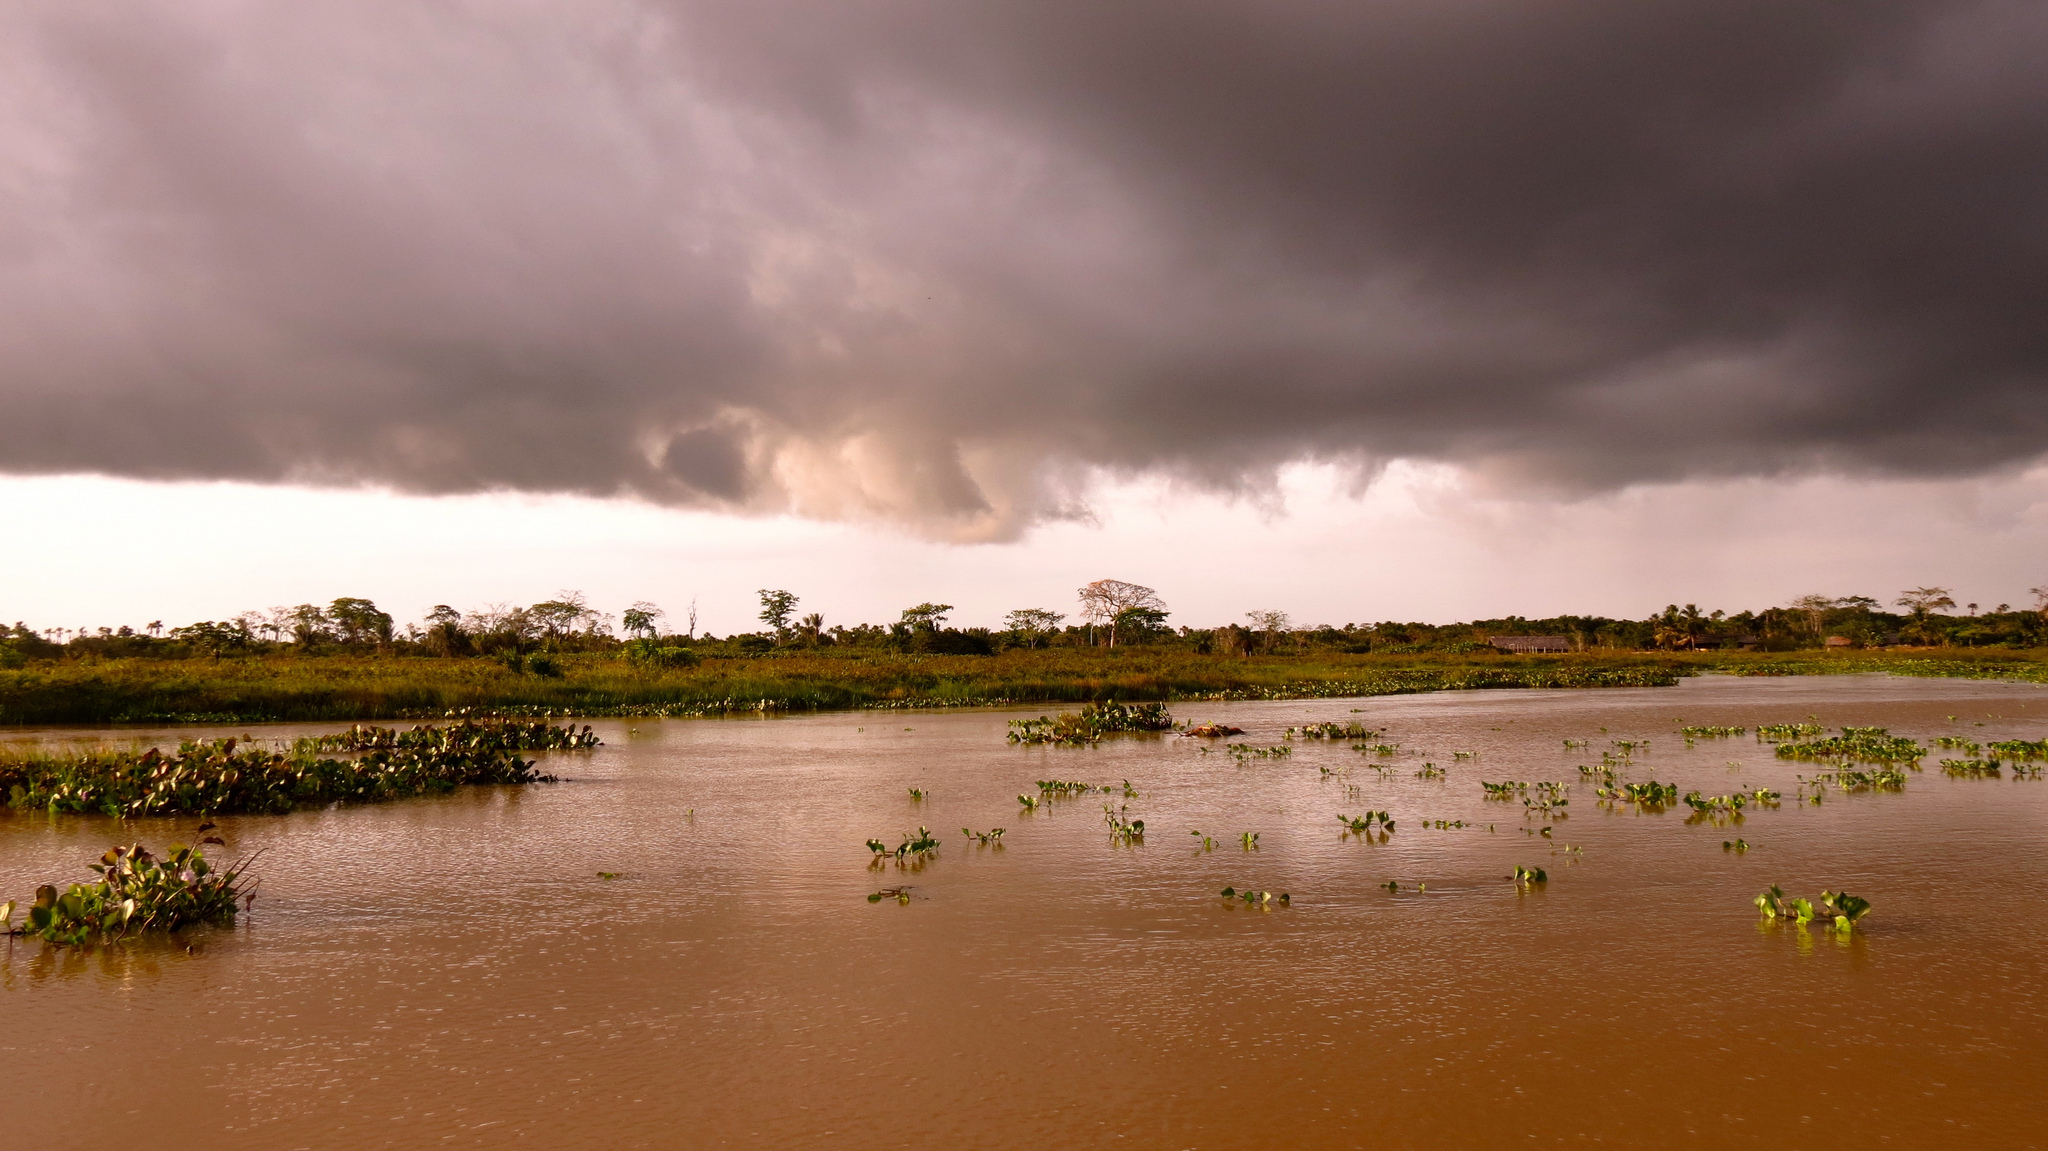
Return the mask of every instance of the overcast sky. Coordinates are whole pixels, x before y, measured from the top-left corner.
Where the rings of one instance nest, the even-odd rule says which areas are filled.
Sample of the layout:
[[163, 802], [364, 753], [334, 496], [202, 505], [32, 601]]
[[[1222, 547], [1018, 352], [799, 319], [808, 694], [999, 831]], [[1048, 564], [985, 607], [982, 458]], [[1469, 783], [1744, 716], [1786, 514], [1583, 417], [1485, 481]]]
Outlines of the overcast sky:
[[531, 602], [563, 587], [680, 610], [693, 593], [719, 632], [747, 624], [753, 588], [788, 585], [833, 620], [880, 619], [924, 598], [960, 604], [964, 623], [1030, 604], [1067, 609], [1077, 584], [1106, 575], [1160, 586], [1181, 623], [1219, 623], [1259, 606], [1326, 621], [1568, 611], [1637, 614], [1673, 600], [1738, 607], [1939, 582], [1988, 607], [2048, 582], [2041, 458], [2048, 445], [2048, 8], [2037, 2], [1506, 0], [1067, 0], [278, 2], [24, 2], [0, 12], [0, 614], [51, 626], [196, 617], [352, 593], [381, 596], [404, 617], [435, 603]]

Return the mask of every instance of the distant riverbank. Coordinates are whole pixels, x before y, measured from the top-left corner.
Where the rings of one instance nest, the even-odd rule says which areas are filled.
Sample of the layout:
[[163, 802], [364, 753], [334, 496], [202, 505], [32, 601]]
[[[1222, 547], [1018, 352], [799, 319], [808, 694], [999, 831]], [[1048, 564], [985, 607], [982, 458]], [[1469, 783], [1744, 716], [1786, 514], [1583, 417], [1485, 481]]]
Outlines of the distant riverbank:
[[2048, 660], [2035, 651], [1955, 648], [1784, 654], [1603, 652], [1553, 656], [1313, 654], [1240, 657], [1128, 648], [1013, 651], [987, 656], [796, 650], [733, 658], [706, 658], [688, 667], [658, 668], [604, 654], [563, 654], [546, 661], [544, 676], [494, 660], [372, 655], [270, 655], [212, 659], [58, 660], [0, 672], [0, 725], [399, 719], [436, 716], [455, 708], [591, 716], [1055, 703], [1100, 699], [1147, 700], [1301, 698], [1378, 695], [1477, 688], [1666, 686], [1694, 674], [1789, 675], [1864, 672], [2048, 680]]

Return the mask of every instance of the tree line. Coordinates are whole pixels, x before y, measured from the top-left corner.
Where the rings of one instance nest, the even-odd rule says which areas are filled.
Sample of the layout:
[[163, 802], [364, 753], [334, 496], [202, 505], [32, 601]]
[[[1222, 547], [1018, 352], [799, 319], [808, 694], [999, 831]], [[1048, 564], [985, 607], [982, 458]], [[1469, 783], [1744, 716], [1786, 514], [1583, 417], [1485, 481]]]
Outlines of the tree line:
[[1106, 578], [1078, 588], [1073, 614], [1042, 607], [1012, 609], [999, 628], [949, 626], [954, 605], [929, 601], [905, 608], [893, 622], [830, 625], [816, 612], [800, 614], [801, 596], [787, 589], [758, 590], [760, 629], [721, 637], [698, 631], [695, 602], [677, 621], [652, 601], [636, 601], [616, 615], [599, 611], [575, 590], [525, 606], [495, 604], [468, 611], [438, 604], [419, 621], [401, 626], [368, 598], [342, 597], [323, 605], [283, 606], [167, 629], [160, 620], [141, 626], [32, 629], [20, 622], [0, 629], [0, 665], [17, 666], [29, 660], [86, 657], [216, 658], [278, 651], [384, 653], [452, 658], [481, 657], [529, 661], [553, 653], [612, 652], [663, 665], [687, 664], [701, 657], [842, 648], [915, 653], [987, 655], [1015, 649], [1148, 647], [1237, 656], [1315, 653], [1470, 653], [1490, 650], [1493, 636], [1556, 635], [1582, 650], [1710, 650], [1735, 648], [1781, 651], [1826, 647], [1939, 646], [2048, 647], [2048, 586], [2032, 589], [2033, 606], [1958, 604], [1950, 589], [1930, 586], [1903, 590], [1888, 606], [1871, 596], [1804, 595], [1781, 607], [1730, 612], [1673, 604], [1643, 620], [1595, 616], [1509, 617], [1444, 624], [1393, 622], [1300, 625], [1280, 609], [1254, 609], [1241, 622], [1206, 628], [1169, 626], [1170, 610], [1155, 588]]

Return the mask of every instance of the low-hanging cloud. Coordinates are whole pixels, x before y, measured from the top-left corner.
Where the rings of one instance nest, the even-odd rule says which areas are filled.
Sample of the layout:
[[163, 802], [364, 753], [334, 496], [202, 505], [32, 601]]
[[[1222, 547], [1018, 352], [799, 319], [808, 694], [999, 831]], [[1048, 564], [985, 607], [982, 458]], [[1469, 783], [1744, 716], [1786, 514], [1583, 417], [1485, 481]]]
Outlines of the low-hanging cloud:
[[737, 2], [606, 0], [411, 3], [85, 2], [10, 6], [0, 26], [0, 470], [572, 492], [824, 517], [889, 518], [952, 539], [999, 538], [1041, 518], [1082, 514], [1089, 473], [1163, 471], [1209, 486], [1255, 488], [1285, 461], [1446, 460], [1521, 490], [1585, 491], [1644, 481], [1786, 472], [1965, 474], [2033, 460], [2048, 447], [2048, 71], [2048, 9], [2027, 2], [1797, 3], [1732, 0], [1280, 0]]

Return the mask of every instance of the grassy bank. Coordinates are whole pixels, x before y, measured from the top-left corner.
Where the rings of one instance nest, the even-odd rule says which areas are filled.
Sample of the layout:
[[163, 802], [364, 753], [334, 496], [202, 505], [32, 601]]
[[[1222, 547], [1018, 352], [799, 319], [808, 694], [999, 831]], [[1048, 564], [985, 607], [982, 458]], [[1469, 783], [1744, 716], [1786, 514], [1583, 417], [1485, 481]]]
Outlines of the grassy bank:
[[494, 660], [399, 656], [279, 655], [227, 659], [55, 661], [0, 672], [0, 725], [381, 719], [432, 716], [458, 707], [587, 715], [704, 714], [731, 711], [1123, 700], [1333, 697], [1469, 688], [1655, 686], [1707, 671], [1770, 675], [1888, 671], [1896, 674], [2048, 679], [2048, 652], [1951, 650], [1779, 654], [1605, 652], [1562, 656], [1318, 654], [1245, 658], [1130, 648], [1015, 651], [989, 656], [804, 651], [705, 661], [690, 668], [654, 669], [602, 654], [558, 656], [559, 675], [545, 677], [511, 670]]

